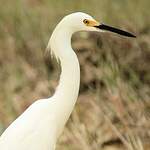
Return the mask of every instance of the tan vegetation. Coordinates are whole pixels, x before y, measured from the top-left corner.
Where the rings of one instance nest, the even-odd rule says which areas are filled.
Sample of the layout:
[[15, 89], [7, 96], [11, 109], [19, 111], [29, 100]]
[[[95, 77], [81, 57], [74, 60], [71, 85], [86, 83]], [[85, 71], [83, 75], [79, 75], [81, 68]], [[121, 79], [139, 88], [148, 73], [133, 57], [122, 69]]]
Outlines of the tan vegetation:
[[57, 149], [66, 150], [128, 150], [149, 150], [150, 144], [150, 52], [150, 29], [149, 12], [150, 0], [128, 0], [124, 1], [94, 0], [69, 1], [65, 0], [58, 1], [50, 0], [24, 0], [20, 1], [0, 0], [0, 71], [0, 130], [1, 132], [20, 114], [32, 103], [38, 99], [52, 95], [59, 79], [59, 68], [49, 57], [45, 55], [45, 49], [51, 33], [54, 27], [64, 15], [77, 11], [82, 11], [90, 14], [99, 20], [111, 25], [119, 27], [127, 30], [136, 33], [137, 39], [130, 39], [121, 37], [114, 34], [104, 33], [78, 33], [73, 36], [72, 43], [77, 54], [81, 65], [81, 82], [80, 93], [76, 107], [57, 145]]

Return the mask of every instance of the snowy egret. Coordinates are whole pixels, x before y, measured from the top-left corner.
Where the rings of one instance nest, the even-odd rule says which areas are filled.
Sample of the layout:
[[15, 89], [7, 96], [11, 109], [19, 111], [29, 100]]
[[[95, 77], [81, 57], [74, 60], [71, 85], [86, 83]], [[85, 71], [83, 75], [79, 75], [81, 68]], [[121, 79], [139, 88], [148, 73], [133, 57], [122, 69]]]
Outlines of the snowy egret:
[[51, 49], [52, 55], [57, 58], [60, 63], [61, 67], [61, 74], [59, 84], [53, 96], [49, 98], [45, 99], [38, 100], [34, 103], [21, 115], [4, 131], [0, 138], [0, 150], [54, 150], [55, 148], [56, 142], [62, 131], [72, 111], [78, 96], [80, 79], [80, 69], [78, 60], [76, 55], [71, 46], [71, 37], [74, 32], [81, 31], [109, 31], [117, 33], [125, 36], [132, 37], [136, 37], [130, 33], [98, 22], [89, 15], [81, 12], [77, 12], [66, 16], [60, 22], [55, 28], [49, 41], [47, 49]]

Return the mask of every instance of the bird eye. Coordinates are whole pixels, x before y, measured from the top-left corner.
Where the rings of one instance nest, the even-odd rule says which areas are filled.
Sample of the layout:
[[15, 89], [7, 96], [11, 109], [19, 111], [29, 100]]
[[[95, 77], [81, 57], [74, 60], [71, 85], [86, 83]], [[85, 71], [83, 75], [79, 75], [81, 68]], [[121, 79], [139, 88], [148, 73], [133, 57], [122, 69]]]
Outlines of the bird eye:
[[83, 20], [84, 24], [88, 25], [89, 24], [89, 20], [85, 19]]

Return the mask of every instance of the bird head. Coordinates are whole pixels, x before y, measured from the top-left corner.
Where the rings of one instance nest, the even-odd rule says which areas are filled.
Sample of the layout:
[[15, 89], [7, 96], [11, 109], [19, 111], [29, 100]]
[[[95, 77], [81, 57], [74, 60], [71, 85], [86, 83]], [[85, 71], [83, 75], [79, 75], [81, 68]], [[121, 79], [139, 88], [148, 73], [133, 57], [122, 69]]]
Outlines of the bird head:
[[126, 31], [124, 31], [120, 29], [107, 25], [97, 21], [91, 16], [87, 14], [80, 12], [75, 12], [77, 13], [73, 13], [64, 17], [60, 23], [62, 27], [62, 23], [63, 24], [63, 28], [66, 27], [68, 31], [69, 28], [72, 32], [83, 31], [95, 31], [102, 32], [107, 31], [116, 33], [124, 36], [131, 37], [137, 37], [131, 33], [130, 33]]

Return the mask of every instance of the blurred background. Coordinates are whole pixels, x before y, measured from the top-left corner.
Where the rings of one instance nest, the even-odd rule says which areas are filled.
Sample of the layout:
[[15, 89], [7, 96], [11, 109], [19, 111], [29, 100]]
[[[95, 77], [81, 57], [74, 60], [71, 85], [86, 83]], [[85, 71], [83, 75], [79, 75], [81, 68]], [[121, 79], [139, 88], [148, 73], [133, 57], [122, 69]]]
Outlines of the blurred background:
[[94, 0], [85, 0], [75, 1], [63, 0], [59, 1], [53, 0], [0, 0], [0, 86], [0, 133], [19, 115], [32, 103], [38, 99], [47, 97], [52, 95], [58, 83], [60, 69], [56, 63], [52, 61], [50, 57], [46, 55], [45, 51], [48, 41], [53, 30], [62, 17], [73, 12], [80, 11], [85, 12], [91, 15], [97, 20], [126, 30], [137, 34], [137, 39], [126, 38], [110, 33], [92, 33], [81, 32], [74, 35], [72, 39], [72, 45], [78, 56], [81, 67], [81, 81], [80, 92], [76, 107], [73, 112], [57, 145], [57, 149], [66, 150], [130, 150], [150, 150], [150, 17], [149, 8], [150, 4], [149, 0]]

